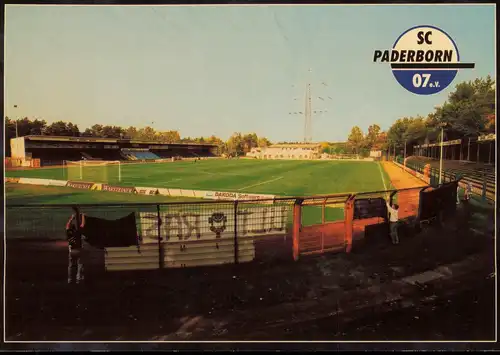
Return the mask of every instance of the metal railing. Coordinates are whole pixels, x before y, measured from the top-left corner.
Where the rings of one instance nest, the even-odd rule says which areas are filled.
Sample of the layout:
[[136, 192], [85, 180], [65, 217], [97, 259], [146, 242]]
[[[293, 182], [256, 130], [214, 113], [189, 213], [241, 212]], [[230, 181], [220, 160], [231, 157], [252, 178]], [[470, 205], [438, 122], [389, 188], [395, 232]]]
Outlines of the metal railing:
[[[197, 201], [199, 202], [79, 204], [78, 209], [87, 216], [115, 220], [134, 213], [139, 245], [106, 248], [105, 266], [107, 270], [130, 270], [187, 267], [226, 264], [237, 264], [255, 261], [260, 262], [270, 262], [284, 259], [297, 260], [301, 254], [319, 253], [336, 250], [349, 252], [355, 239], [362, 236], [367, 226], [387, 223], [385, 204], [387, 200], [399, 204], [400, 218], [405, 221], [418, 220], [422, 187], [395, 190], [298, 197], [284, 197], [247, 201]], [[24, 205], [6, 204], [6, 235], [8, 243], [17, 239], [52, 242], [65, 240], [65, 225], [72, 213], [73, 204], [41, 205]]]
[[[289, 241], [289, 232], [292, 222], [292, 207], [294, 199], [281, 198], [273, 200], [245, 201], [211, 201], [162, 203], [108, 204], [78, 204], [79, 210], [87, 216], [115, 220], [134, 213], [139, 244], [117, 248], [106, 248], [106, 269], [111, 270], [142, 269], [196, 266], [247, 262], [259, 259], [265, 261], [288, 253], [291, 257], [291, 248], [285, 248]], [[75, 205], [68, 204], [48, 205], [11, 205], [6, 207], [6, 227], [8, 240], [49, 241], [66, 240], [65, 226], [72, 213], [72, 209]], [[256, 249], [264, 251], [256, 255]]]
[[[495, 175], [484, 170], [482, 171], [466, 169], [443, 169], [441, 173], [441, 182], [444, 183], [461, 179], [460, 186], [463, 187], [470, 182], [473, 194], [481, 197], [485, 201], [494, 202], [496, 197], [495, 190]], [[406, 167], [423, 175], [425, 164], [414, 160], [406, 160]], [[430, 185], [436, 187], [439, 183], [439, 169], [431, 166], [429, 170], [430, 180]], [[403, 157], [398, 157], [394, 160], [403, 166], [404, 162]]]

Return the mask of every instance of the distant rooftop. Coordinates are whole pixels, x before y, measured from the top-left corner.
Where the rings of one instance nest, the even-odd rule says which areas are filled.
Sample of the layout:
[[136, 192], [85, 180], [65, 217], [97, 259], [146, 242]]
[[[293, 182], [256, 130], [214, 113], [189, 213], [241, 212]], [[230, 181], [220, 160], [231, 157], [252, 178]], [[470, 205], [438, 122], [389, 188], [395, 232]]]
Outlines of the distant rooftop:
[[316, 148], [322, 146], [318, 143], [286, 143], [282, 144], [274, 144], [269, 147], [272, 148], [283, 148], [287, 147], [300, 148]]

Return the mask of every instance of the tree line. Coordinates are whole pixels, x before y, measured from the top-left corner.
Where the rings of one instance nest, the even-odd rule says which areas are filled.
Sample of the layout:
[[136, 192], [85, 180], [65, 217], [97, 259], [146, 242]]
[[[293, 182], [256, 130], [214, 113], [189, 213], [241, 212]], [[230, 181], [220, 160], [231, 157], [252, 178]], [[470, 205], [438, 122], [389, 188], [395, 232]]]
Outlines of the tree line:
[[[370, 125], [365, 134], [358, 125], [353, 127], [346, 142], [337, 143], [321, 142], [322, 151], [326, 153], [369, 155], [370, 150], [380, 150], [394, 154], [401, 154], [406, 146], [408, 154], [412, 154], [412, 146], [440, 141], [440, 128], [444, 125], [444, 140], [450, 140], [467, 138], [495, 132], [495, 82], [491, 76], [458, 84], [445, 103], [426, 116], [403, 117], [395, 121], [386, 132], [378, 124]], [[157, 131], [149, 126], [142, 128], [113, 126], [96, 124], [80, 132], [79, 127], [73, 123], [60, 121], [49, 124], [44, 120], [25, 118], [17, 121], [18, 136], [38, 135], [115, 138], [122, 138], [169, 143], [205, 143], [218, 145], [220, 153], [242, 156], [255, 147], [265, 147], [272, 144], [269, 140], [254, 133], [243, 134], [236, 131], [225, 141], [216, 136], [192, 138], [188, 137], [181, 137], [179, 131]], [[16, 136], [16, 121], [5, 117], [5, 144], [6, 154], [10, 156], [10, 139]]]
[[349, 135], [346, 146], [348, 152], [367, 155], [371, 149], [381, 150], [393, 154], [401, 154], [406, 147], [408, 156], [413, 153], [413, 146], [437, 142], [441, 140], [441, 127], [443, 127], [444, 140], [465, 139], [495, 132], [495, 81], [488, 75], [486, 78], [478, 78], [473, 81], [462, 82], [458, 84], [443, 105], [435, 107], [434, 111], [425, 116], [403, 117], [395, 121], [386, 132], [382, 131], [378, 125], [370, 126], [366, 135], [358, 126], [353, 127]]
[[[165, 143], [186, 143], [213, 144], [219, 146], [219, 152], [224, 154], [241, 156], [245, 154], [255, 147], [265, 147], [272, 144], [266, 137], [259, 137], [254, 133], [243, 134], [239, 132], [235, 132], [225, 141], [213, 135], [208, 137], [181, 137], [179, 132], [174, 130], [166, 131], [157, 131], [153, 128], [149, 126], [142, 128], [138, 128], [131, 126], [127, 128], [115, 126], [95, 124], [81, 132], [78, 126], [70, 122], [59, 121], [48, 124], [45, 120], [37, 119], [31, 120], [27, 117], [17, 120], [17, 136], [37, 135], [79, 137], [109, 138], [122, 139], [128, 139], [150, 141]], [[10, 139], [16, 137], [16, 120], [5, 117], [5, 146], [6, 156], [10, 156]]]

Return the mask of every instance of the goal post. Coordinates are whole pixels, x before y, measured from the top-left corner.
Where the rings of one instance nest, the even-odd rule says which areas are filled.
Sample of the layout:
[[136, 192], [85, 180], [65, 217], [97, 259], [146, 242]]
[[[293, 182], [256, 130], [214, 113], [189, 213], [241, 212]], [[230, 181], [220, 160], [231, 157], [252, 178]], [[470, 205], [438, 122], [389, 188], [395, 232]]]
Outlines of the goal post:
[[63, 163], [64, 175], [66, 180], [71, 181], [76, 180], [92, 182], [111, 182], [116, 181], [121, 182], [122, 178], [121, 165], [120, 161], [95, 161], [89, 160], [71, 161], [65, 160]]

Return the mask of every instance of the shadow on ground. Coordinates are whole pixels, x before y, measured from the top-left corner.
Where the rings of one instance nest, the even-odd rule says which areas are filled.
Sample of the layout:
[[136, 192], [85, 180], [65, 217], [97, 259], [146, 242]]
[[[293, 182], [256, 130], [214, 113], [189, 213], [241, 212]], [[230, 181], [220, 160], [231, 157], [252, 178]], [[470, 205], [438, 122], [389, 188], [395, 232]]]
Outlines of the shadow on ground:
[[[287, 340], [352, 340], [401, 339], [454, 340], [491, 339], [494, 329], [494, 285], [487, 276], [493, 271], [493, 210], [482, 211], [472, 205], [460, 207], [454, 219], [441, 226], [427, 226], [418, 234], [402, 229], [400, 246], [390, 245], [388, 237], [380, 236], [355, 243], [352, 254], [327, 254], [302, 258], [297, 262], [289, 261], [261, 264], [256, 263], [218, 267], [137, 272], [104, 273], [100, 268], [103, 256], [95, 253], [88, 266], [86, 284], [68, 286], [66, 282], [67, 250], [64, 242], [7, 240], [7, 339], [12, 341], [107, 340], [169, 340], [169, 334], [175, 334], [188, 341], [199, 319], [220, 320], [220, 327], [213, 320], [210, 332], [204, 331], [203, 340]], [[267, 312], [272, 308], [278, 312], [281, 305], [287, 305], [282, 315], [290, 316], [290, 304], [299, 312], [303, 305], [326, 298], [333, 300], [366, 288], [382, 287], [396, 280], [444, 265], [458, 262], [473, 255], [481, 255], [485, 268], [475, 271], [475, 278], [462, 277], [459, 289], [453, 297], [431, 299], [427, 304], [409, 309], [387, 309], [381, 313], [366, 310], [354, 316], [342, 315], [291, 324], [262, 333], [258, 330], [276, 319], [276, 313]], [[253, 315], [251, 321], [231, 330], [230, 318], [234, 312]], [[325, 315], [339, 310], [329, 306], [322, 311]], [[421, 299], [421, 290], [415, 293]]]

